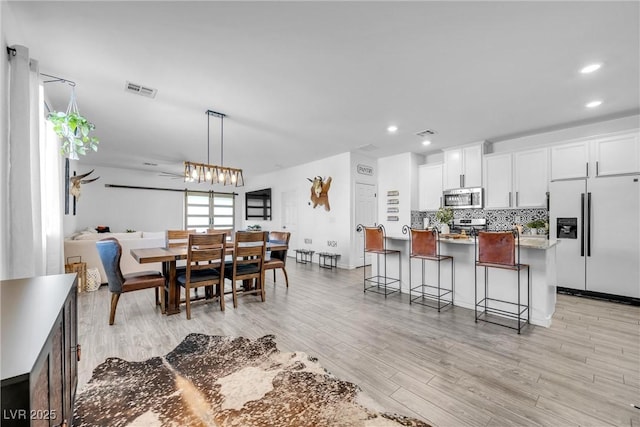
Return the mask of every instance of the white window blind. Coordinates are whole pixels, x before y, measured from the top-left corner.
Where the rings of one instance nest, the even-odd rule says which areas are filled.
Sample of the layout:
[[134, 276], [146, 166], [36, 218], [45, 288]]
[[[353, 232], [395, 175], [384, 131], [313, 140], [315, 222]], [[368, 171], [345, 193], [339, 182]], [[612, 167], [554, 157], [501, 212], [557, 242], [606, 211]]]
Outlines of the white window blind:
[[204, 232], [208, 229], [225, 230], [235, 230], [235, 201], [234, 194], [230, 193], [221, 193], [211, 192], [207, 194], [200, 192], [187, 192], [185, 195], [185, 221], [186, 229], [194, 229], [200, 232]]

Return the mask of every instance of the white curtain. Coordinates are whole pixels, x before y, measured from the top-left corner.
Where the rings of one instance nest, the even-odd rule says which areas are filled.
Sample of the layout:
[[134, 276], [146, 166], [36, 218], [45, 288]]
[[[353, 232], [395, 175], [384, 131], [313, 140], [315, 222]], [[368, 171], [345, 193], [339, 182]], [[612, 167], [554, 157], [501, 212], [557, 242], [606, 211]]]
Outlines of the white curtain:
[[8, 218], [8, 228], [9, 243], [8, 266], [2, 270], [4, 278], [17, 278], [64, 273], [62, 235], [61, 184], [63, 179], [61, 172], [61, 159], [57, 149], [57, 139], [47, 131], [44, 119], [43, 99], [37, 61], [30, 59], [28, 49], [23, 46], [13, 46], [16, 54], [10, 56], [9, 113], [9, 201], [2, 206]]

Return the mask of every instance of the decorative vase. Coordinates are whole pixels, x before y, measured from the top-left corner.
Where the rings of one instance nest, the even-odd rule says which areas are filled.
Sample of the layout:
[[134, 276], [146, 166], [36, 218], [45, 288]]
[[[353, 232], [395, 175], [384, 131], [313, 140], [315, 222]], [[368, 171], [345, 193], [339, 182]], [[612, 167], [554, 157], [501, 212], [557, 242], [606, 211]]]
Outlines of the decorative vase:
[[444, 223], [440, 225], [440, 233], [443, 234], [448, 234], [450, 233], [450, 229], [448, 224]]

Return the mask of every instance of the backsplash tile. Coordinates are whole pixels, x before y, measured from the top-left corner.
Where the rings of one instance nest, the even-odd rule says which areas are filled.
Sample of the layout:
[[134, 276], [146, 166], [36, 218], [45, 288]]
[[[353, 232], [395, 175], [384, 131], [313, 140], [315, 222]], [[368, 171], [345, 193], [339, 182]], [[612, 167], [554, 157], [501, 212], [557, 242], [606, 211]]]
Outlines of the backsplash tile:
[[[516, 222], [516, 217], [520, 217], [518, 223], [524, 226], [526, 232], [526, 224], [537, 219], [548, 221], [548, 213], [547, 209], [541, 208], [534, 208], [530, 209], [493, 209], [489, 210], [479, 209], [462, 209], [454, 210], [454, 218], [459, 219], [486, 218], [488, 231], [497, 231], [510, 230]], [[411, 211], [411, 227], [416, 228], [423, 228], [427, 225], [439, 225], [435, 218], [436, 211]]]

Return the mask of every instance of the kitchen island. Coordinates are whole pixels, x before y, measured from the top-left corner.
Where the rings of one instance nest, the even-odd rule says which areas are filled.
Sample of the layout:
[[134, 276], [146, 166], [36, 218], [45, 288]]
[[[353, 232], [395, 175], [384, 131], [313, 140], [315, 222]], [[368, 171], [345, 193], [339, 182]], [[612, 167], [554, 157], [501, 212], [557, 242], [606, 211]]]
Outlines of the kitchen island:
[[[530, 299], [530, 323], [548, 328], [551, 324], [551, 319], [555, 310], [557, 281], [556, 276], [556, 240], [548, 240], [544, 237], [522, 236], [520, 240], [520, 263], [530, 265], [531, 294]], [[454, 256], [454, 305], [474, 310], [475, 302], [474, 274], [475, 270], [475, 242], [473, 238], [456, 239], [440, 238], [440, 250], [442, 255]], [[491, 297], [512, 301], [517, 301], [516, 273], [509, 270], [489, 269], [490, 288], [489, 293]], [[401, 250], [401, 292], [409, 294], [409, 255], [410, 251], [408, 235], [387, 236], [387, 249]], [[426, 261], [425, 267], [426, 284], [434, 285], [437, 277], [437, 263]], [[441, 263], [441, 287], [449, 288], [450, 263]], [[421, 275], [421, 263], [417, 260], [413, 260], [411, 274], [414, 287], [418, 285]], [[388, 262], [388, 276], [398, 277], [397, 262]], [[479, 288], [484, 286], [484, 269], [478, 268]], [[526, 286], [526, 270], [521, 273], [522, 285]], [[376, 258], [372, 257], [372, 270], [376, 269]]]

